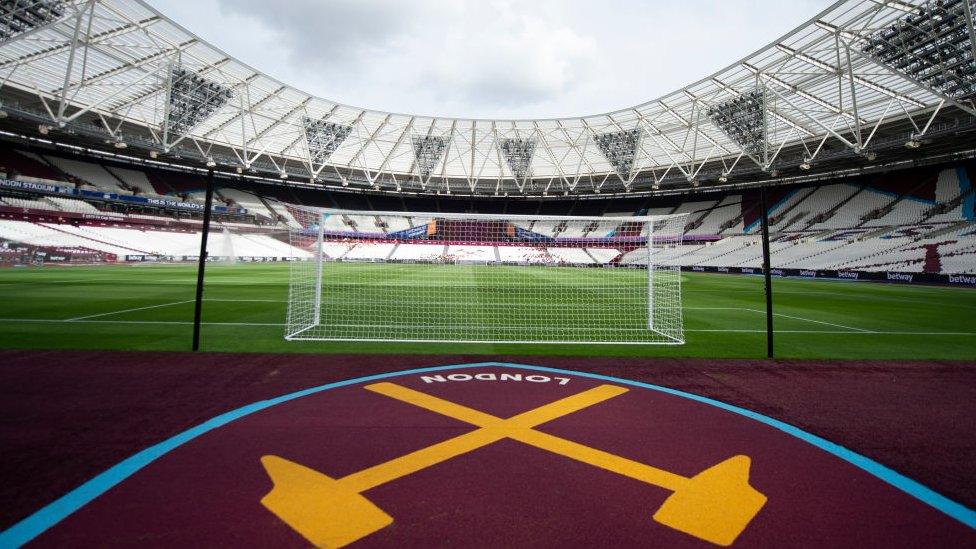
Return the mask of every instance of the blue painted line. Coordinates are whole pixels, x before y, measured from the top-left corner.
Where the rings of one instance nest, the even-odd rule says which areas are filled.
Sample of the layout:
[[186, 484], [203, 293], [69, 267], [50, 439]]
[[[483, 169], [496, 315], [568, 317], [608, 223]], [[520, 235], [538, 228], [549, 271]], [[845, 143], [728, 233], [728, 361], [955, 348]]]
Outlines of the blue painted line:
[[865, 190], [893, 198], [897, 198], [901, 196], [903, 200], [913, 201], [929, 205], [933, 205], [937, 202], [934, 200], [930, 200], [910, 195], [902, 195], [898, 193], [885, 190], [872, 186], [868, 186]]
[[[794, 189], [786, 194], [786, 195], [767, 209], [767, 216], [771, 216], [779, 208], [801, 190], [799, 189]], [[761, 223], [761, 211], [759, 217], [744, 228], [744, 233], [748, 233]]]
[[750, 410], [698, 395], [657, 385], [597, 374], [545, 367], [501, 362], [486, 362], [466, 364], [428, 367], [361, 377], [314, 387], [250, 404], [218, 416], [133, 455], [89, 480], [21, 521], [0, 534], [0, 548], [21, 547], [96, 498], [165, 454], [202, 435], [236, 420], [285, 402], [332, 389], [378, 380], [409, 375], [459, 369], [498, 366], [553, 373], [600, 380], [652, 390], [688, 399], [722, 409], [760, 422], [804, 441], [844, 460], [970, 527], [976, 529], [976, 512], [873, 460], [794, 426]]
[[[971, 192], [962, 199], [962, 217], [968, 221], [972, 221], [976, 220], [976, 193]], [[968, 177], [965, 167], [960, 166], [956, 170], [958, 180], [961, 194], [965, 193], [972, 188], [972, 184]]]

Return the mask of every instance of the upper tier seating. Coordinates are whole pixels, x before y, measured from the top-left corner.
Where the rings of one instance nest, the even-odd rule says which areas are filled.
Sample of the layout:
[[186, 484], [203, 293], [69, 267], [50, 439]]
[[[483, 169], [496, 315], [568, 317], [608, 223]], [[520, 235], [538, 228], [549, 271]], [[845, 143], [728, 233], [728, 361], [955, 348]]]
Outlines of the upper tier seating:
[[138, 194], [149, 195], [156, 195], [165, 193], [158, 193], [154, 186], [153, 186], [145, 172], [115, 167], [106, 167], [105, 169], [112, 174], [126, 183], [130, 187], [138, 192]]
[[58, 167], [58, 169], [100, 189], [110, 193], [121, 194], [132, 194], [132, 191], [123, 188], [117, 178], [98, 164], [52, 156], [44, 156], [50, 163]]
[[0, 166], [9, 172], [7, 176], [12, 176], [14, 172], [21, 176], [52, 181], [59, 181], [64, 179], [61, 173], [51, 167], [42, 157], [26, 152], [16, 151], [4, 148], [0, 148]]
[[255, 216], [259, 216], [267, 220], [276, 220], [277, 216], [269, 210], [265, 205], [257, 196], [250, 193], [236, 189], [226, 188], [221, 188], [219, 192], [223, 197], [229, 199]]

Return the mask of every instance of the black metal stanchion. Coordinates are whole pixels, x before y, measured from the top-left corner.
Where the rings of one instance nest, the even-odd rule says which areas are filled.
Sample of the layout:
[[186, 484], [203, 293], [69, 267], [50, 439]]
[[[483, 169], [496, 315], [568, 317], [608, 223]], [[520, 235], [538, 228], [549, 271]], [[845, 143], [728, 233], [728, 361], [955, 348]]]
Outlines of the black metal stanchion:
[[195, 306], [193, 328], [193, 332], [192, 351], [199, 351], [202, 304], [204, 285], [205, 266], [207, 257], [207, 246], [210, 227], [214, 189], [214, 168], [209, 168], [207, 178], [207, 184], [201, 241], [198, 265]]
[[763, 269], [765, 284], [766, 316], [767, 352], [767, 358], [773, 358], [774, 354], [773, 306], [772, 295], [770, 256], [768, 215], [767, 191], [764, 185], [761, 189], [761, 222], [763, 257]]

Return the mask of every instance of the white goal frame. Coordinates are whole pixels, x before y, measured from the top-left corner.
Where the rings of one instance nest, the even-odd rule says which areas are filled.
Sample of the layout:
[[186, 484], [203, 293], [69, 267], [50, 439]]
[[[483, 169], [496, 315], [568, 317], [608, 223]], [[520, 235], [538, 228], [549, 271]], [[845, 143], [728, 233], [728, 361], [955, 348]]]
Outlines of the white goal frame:
[[[660, 251], [680, 244], [688, 214], [649, 216], [571, 216], [373, 211], [300, 207], [291, 209], [299, 225], [290, 231], [290, 245], [310, 252], [311, 258], [294, 258], [290, 270], [285, 340], [295, 341], [506, 344], [677, 345], [685, 343], [681, 299], [681, 272], [679, 266], [654, 263]], [[612, 310], [581, 302], [575, 310], [553, 316], [557, 322], [548, 338], [544, 328], [531, 322], [540, 320], [536, 312], [500, 305], [492, 308], [492, 312], [530, 323], [525, 325], [496, 327], [491, 324], [453, 324], [449, 326], [415, 326], [417, 334], [402, 333], [411, 326], [386, 318], [380, 321], [384, 307], [396, 307], [398, 298], [406, 297], [419, 306], [441, 307], [448, 317], [469, 304], [454, 302], [455, 310], [437, 301], [437, 285], [413, 285], [414, 293], [396, 294], [411, 291], [411, 286], [400, 285], [386, 295], [372, 296], [368, 285], [354, 281], [344, 282], [342, 270], [349, 263], [416, 265], [418, 270], [428, 264], [435, 276], [434, 283], [444, 283], [449, 292], [454, 279], [449, 266], [454, 265], [458, 277], [474, 277], [481, 288], [492, 283], [492, 270], [504, 268], [506, 273], [556, 276], [557, 282], [572, 281], [578, 277], [588, 279], [596, 292], [607, 292], [615, 284], [623, 288], [625, 307], [646, 300], [639, 298], [634, 277], [646, 270], [646, 282], [640, 282], [640, 294], [647, 298], [639, 330], [635, 323], [635, 310], [621, 316], [629, 327], [617, 327]], [[559, 224], [579, 223], [594, 226], [639, 227], [640, 235], [615, 239], [611, 236], [590, 238], [602, 247], [622, 242], [616, 260], [628, 258], [629, 264], [599, 263], [584, 245], [582, 250], [597, 263], [588, 265], [516, 263], [496, 261], [468, 262], [448, 259], [448, 247], [464, 248], [464, 241], [444, 244], [444, 258], [411, 262], [376, 258], [352, 260], [329, 256], [326, 245], [370, 246], [377, 242], [396, 242], [392, 248], [435, 242], [440, 247], [442, 240], [398, 239], [385, 235], [365, 237], [351, 225], [348, 230], [326, 230], [327, 220], [334, 216], [342, 219], [370, 217], [377, 219], [408, 218], [408, 225], [446, 222], [503, 223], [521, 229], [539, 222]], [[524, 247], [551, 248], [571, 247], [577, 242], [582, 246], [586, 238], [566, 238], [561, 241], [555, 238], [541, 242], [526, 242]], [[350, 324], [329, 317], [334, 294], [349, 295], [344, 300]], [[493, 331], [517, 330], [520, 334], [501, 338]], [[586, 337], [587, 325], [603, 334], [599, 337]], [[512, 275], [506, 274], [498, 281], [511, 284]], [[600, 273], [617, 281], [600, 282]], [[537, 283], [540, 292], [551, 293], [548, 287]], [[441, 329], [442, 333], [423, 333], [429, 328]], [[360, 292], [345, 285], [368, 288]], [[480, 248], [491, 243], [471, 242]], [[527, 337], [540, 330], [540, 337]], [[500, 242], [494, 246], [497, 259]], [[515, 294], [522, 288], [516, 284]]]

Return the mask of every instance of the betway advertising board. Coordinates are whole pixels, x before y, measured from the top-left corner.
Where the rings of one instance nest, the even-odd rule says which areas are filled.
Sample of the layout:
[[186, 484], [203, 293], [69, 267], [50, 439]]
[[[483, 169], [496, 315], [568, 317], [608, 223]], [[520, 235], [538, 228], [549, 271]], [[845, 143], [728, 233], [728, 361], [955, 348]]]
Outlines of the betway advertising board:
[[[790, 277], [814, 279], [853, 280], [876, 281], [909, 284], [938, 284], [956, 286], [976, 287], [976, 274], [939, 274], [923, 273], [848, 271], [779, 268], [770, 269], [771, 276], [780, 277]], [[684, 266], [681, 271], [692, 272], [703, 272], [729, 274], [763, 274], [762, 268], [740, 267]]]

